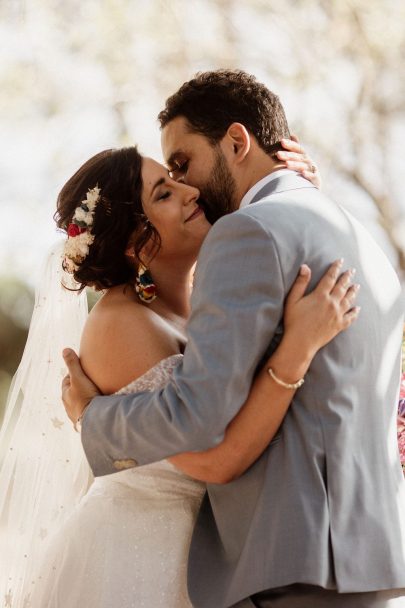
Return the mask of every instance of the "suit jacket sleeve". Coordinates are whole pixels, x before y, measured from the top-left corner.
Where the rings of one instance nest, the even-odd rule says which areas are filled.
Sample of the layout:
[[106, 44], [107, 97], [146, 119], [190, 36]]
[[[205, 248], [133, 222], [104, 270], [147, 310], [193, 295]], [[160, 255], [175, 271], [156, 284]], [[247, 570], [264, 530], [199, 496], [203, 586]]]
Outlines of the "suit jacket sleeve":
[[96, 476], [115, 472], [114, 460], [134, 459], [138, 465], [154, 462], [176, 453], [193, 450], [205, 450], [221, 441], [227, 425], [236, 414], [247, 397], [255, 370], [281, 320], [285, 291], [277, 250], [272, 237], [247, 208], [220, 219], [211, 230], [200, 252], [192, 299], [192, 312], [188, 327], [188, 342], [182, 362], [175, 371], [172, 379], [163, 389], [124, 396], [99, 397], [94, 399], [86, 410], [82, 428], [82, 441], [90, 466]]

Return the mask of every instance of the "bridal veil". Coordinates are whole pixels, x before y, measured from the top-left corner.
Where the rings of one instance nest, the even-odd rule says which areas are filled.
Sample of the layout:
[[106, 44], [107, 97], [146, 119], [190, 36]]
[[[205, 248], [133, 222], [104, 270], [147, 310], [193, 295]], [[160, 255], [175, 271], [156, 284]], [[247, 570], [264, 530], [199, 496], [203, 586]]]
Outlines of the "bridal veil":
[[62, 356], [62, 349], [68, 346], [78, 350], [81, 334], [87, 315], [87, 300], [84, 292], [70, 291], [63, 286], [73, 279], [62, 270], [63, 241], [50, 251], [41, 275], [27, 341], [21, 362], [13, 380], [7, 402], [4, 421], [0, 433], [0, 604], [7, 606], [26, 608], [29, 604], [30, 587], [33, 583], [33, 573], [47, 538], [62, 522], [88, 488], [92, 476], [81, 445], [80, 437], [74, 430], [65, 413], [61, 398], [61, 381], [66, 372]]

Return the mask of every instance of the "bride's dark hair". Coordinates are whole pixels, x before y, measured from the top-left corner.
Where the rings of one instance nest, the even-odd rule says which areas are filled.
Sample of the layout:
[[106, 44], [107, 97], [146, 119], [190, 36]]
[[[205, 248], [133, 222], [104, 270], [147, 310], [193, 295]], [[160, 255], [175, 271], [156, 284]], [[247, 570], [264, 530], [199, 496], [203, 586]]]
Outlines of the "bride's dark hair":
[[149, 222], [143, 212], [141, 197], [143, 183], [141, 174], [142, 164], [142, 157], [135, 146], [126, 148], [105, 150], [97, 154], [84, 163], [62, 188], [57, 200], [57, 210], [54, 217], [58, 227], [67, 232], [76, 209], [85, 198], [87, 192], [97, 186], [100, 190], [100, 199], [94, 212], [94, 221], [91, 231], [95, 238], [84, 261], [80, 264], [73, 276], [82, 289], [89, 285], [100, 291], [135, 279], [135, 264], [131, 265], [126, 254], [129, 243], [133, 246], [135, 255], [138, 260], [142, 249], [150, 239], [158, 249], [160, 242], [159, 234]]

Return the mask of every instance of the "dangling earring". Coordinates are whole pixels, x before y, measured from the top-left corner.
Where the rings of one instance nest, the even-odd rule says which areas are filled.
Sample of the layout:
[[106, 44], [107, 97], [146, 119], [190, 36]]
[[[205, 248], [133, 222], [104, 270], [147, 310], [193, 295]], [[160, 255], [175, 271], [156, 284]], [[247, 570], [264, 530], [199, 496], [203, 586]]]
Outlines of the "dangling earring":
[[155, 300], [157, 296], [157, 288], [153, 281], [152, 277], [149, 270], [142, 264], [140, 264], [138, 269], [138, 273], [136, 279], [135, 290], [139, 297], [141, 301], [149, 304]]

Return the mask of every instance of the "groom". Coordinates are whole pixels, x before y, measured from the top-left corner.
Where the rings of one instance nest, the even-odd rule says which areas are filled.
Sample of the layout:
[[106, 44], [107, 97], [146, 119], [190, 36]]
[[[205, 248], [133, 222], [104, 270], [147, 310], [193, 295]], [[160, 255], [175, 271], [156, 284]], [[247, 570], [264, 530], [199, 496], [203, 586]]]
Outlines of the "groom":
[[[405, 590], [405, 489], [395, 441], [395, 409], [398, 393], [402, 313], [399, 283], [387, 259], [360, 224], [293, 171], [275, 169], [274, 152], [280, 139], [290, 135], [283, 108], [275, 95], [245, 72], [224, 70], [199, 74], [168, 99], [160, 116], [163, 152], [174, 177], [200, 188], [202, 197], [211, 204], [211, 219], [223, 216], [212, 228], [201, 250], [195, 280], [186, 352], [172, 380], [164, 390], [127, 396], [95, 397], [88, 406], [88, 395], [95, 394], [72, 352], [66, 357], [72, 385], [65, 385], [64, 400], [70, 418], [77, 419], [83, 414], [82, 441], [95, 476], [114, 473], [116, 461], [143, 465], [180, 452], [206, 449], [221, 441], [226, 426], [243, 404], [260, 361], [276, 347], [282, 332], [283, 303], [303, 261], [311, 267], [314, 285], [334, 259], [344, 255], [346, 264], [357, 269], [357, 280], [362, 286], [362, 312], [357, 323], [318, 353], [284, 420], [280, 435], [245, 474], [227, 485], [209, 485], [194, 532], [189, 559], [189, 593], [195, 608], [261, 607], [298, 608], [403, 606]], [[282, 378], [287, 384], [298, 378]]]

